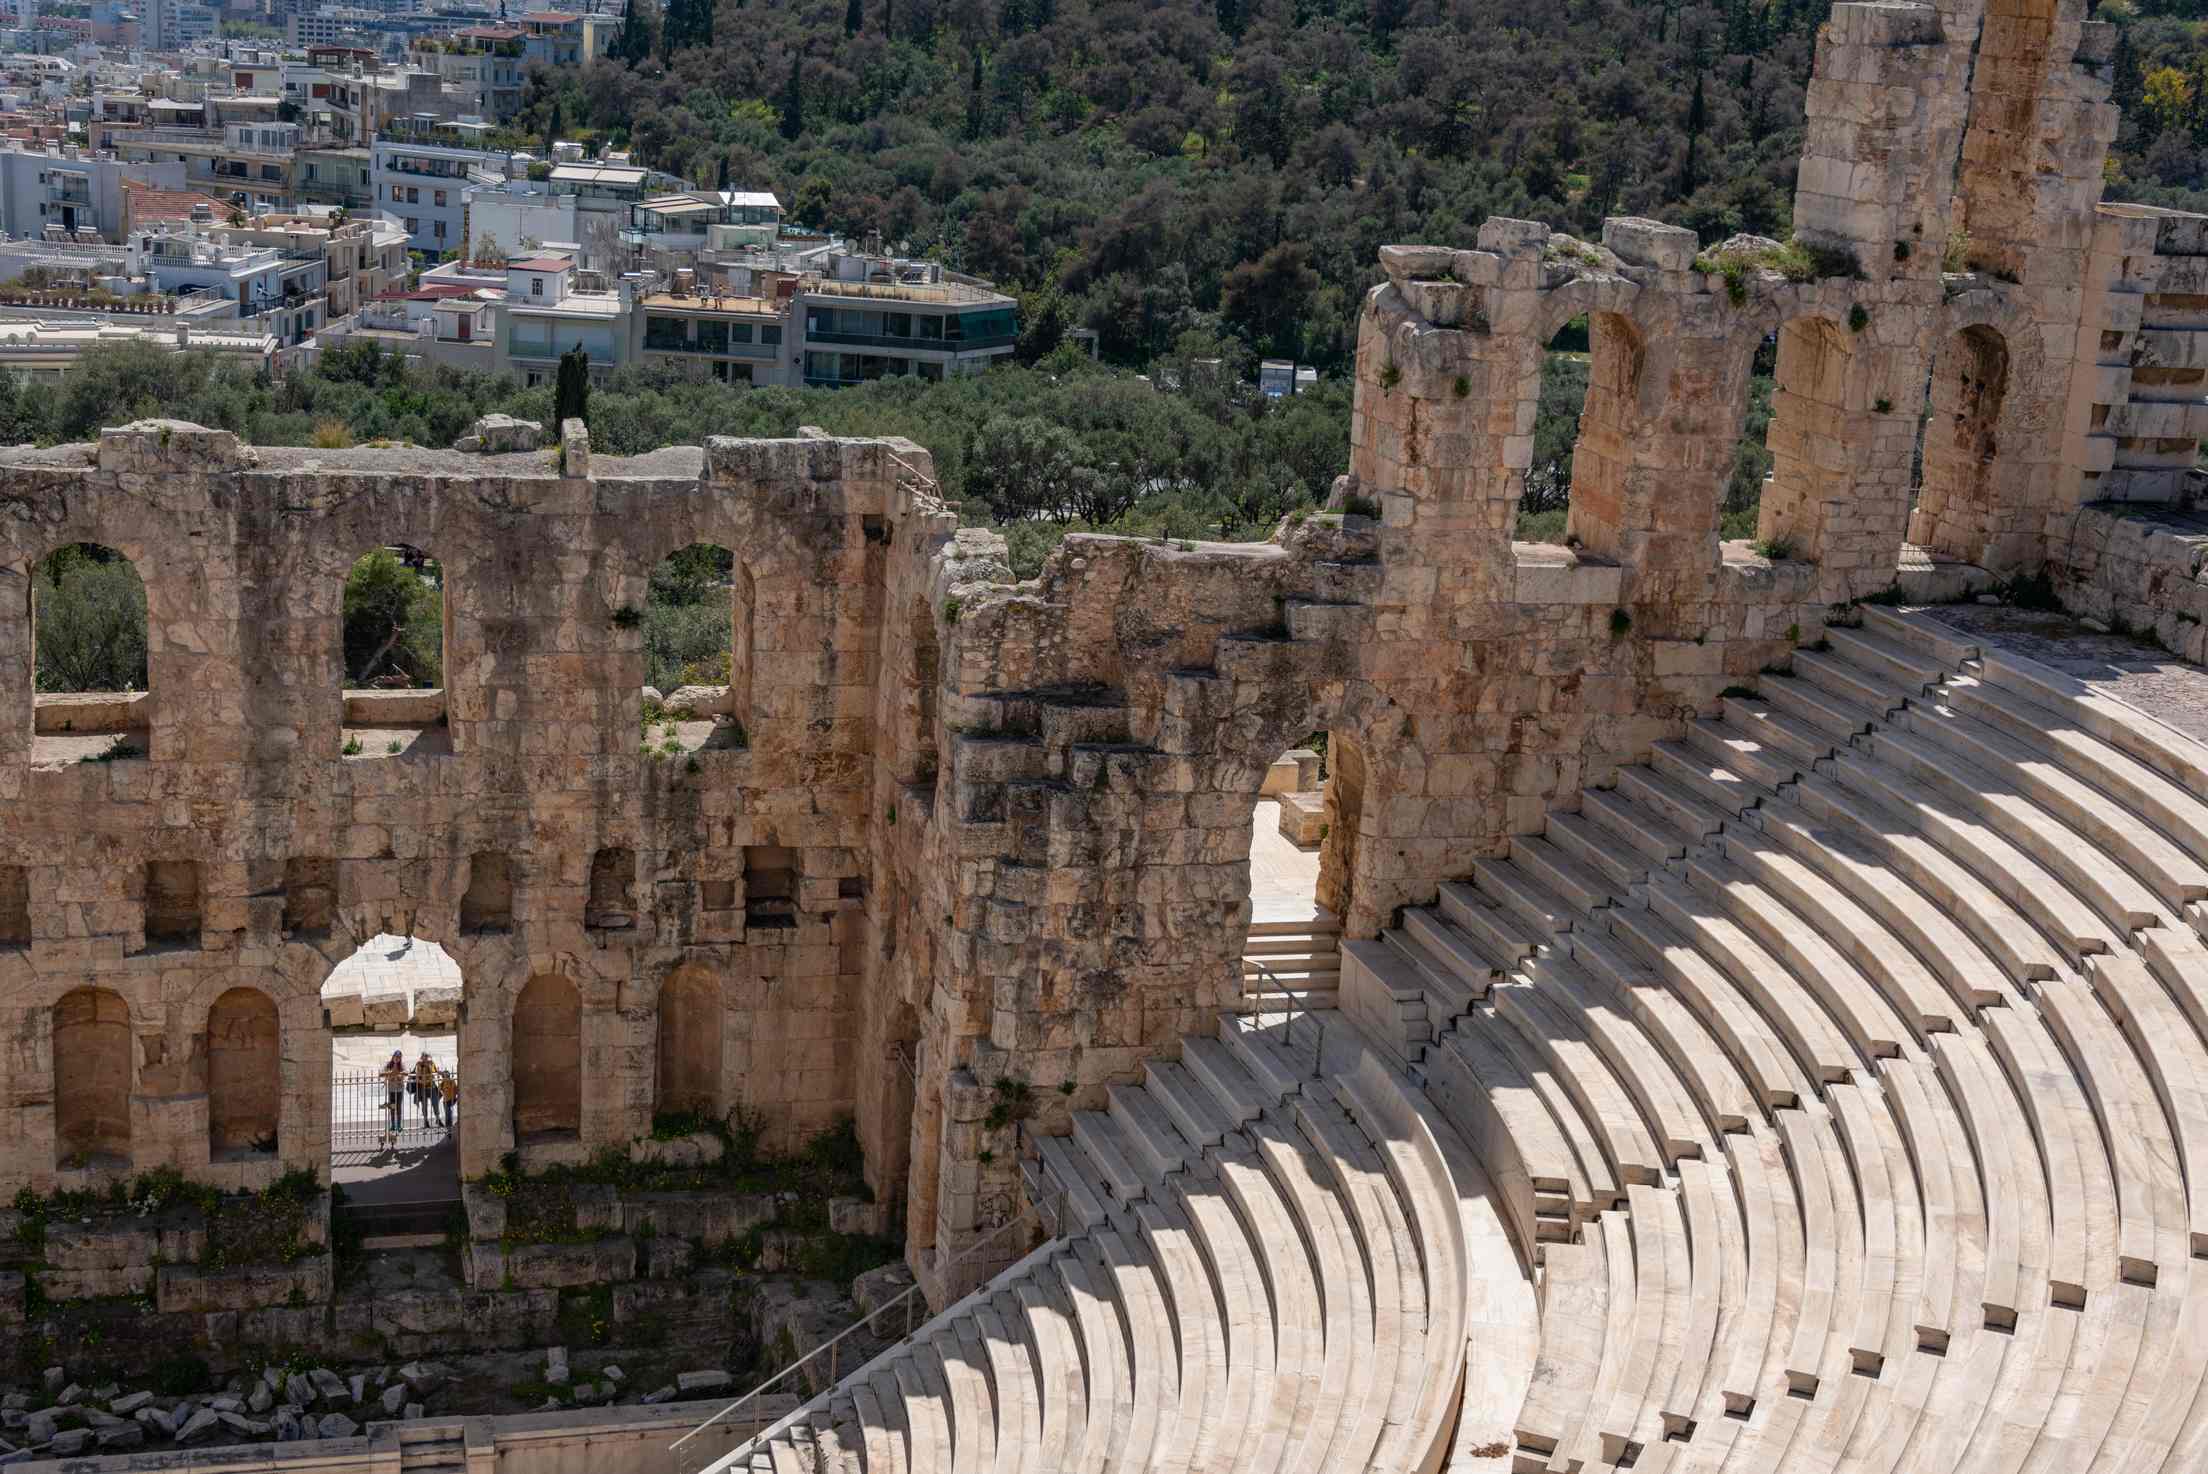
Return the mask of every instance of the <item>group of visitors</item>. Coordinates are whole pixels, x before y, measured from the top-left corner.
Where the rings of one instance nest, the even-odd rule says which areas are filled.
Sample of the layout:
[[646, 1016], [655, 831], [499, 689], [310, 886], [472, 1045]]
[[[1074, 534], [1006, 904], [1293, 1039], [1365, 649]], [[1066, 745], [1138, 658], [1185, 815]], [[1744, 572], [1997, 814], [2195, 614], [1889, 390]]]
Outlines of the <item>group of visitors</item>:
[[381, 1144], [395, 1148], [405, 1127], [405, 1105], [409, 1097], [416, 1103], [424, 1126], [439, 1125], [449, 1134], [455, 1123], [458, 1086], [454, 1071], [441, 1068], [424, 1049], [410, 1072], [403, 1059], [403, 1051], [395, 1049], [380, 1073], [385, 1083], [387, 1128]]

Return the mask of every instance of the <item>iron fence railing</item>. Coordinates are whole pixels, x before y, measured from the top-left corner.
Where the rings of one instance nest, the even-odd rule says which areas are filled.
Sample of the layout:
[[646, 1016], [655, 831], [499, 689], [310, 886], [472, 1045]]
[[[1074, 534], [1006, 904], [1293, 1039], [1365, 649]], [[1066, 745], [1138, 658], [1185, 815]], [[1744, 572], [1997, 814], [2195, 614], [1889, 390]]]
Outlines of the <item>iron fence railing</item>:
[[393, 1093], [378, 1073], [337, 1074], [333, 1076], [331, 1128], [333, 1147], [371, 1147], [387, 1141], [401, 1148], [429, 1146], [447, 1134], [452, 1124], [440, 1092], [422, 1093], [411, 1088], [414, 1077], [410, 1069], [406, 1080], [397, 1091], [394, 1109]]

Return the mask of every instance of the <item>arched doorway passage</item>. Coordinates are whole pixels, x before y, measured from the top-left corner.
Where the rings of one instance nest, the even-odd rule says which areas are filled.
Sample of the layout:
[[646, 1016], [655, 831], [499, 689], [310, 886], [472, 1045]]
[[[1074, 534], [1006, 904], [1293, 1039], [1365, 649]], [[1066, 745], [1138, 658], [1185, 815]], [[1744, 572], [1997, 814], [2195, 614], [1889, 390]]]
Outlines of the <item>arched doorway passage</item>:
[[463, 993], [460, 969], [441, 946], [421, 939], [385, 934], [373, 938], [331, 972], [320, 993], [332, 1036], [330, 1180], [344, 1188], [349, 1207], [378, 1232], [441, 1232], [447, 1210], [459, 1197], [459, 1135], [465, 1129], [458, 1038]]

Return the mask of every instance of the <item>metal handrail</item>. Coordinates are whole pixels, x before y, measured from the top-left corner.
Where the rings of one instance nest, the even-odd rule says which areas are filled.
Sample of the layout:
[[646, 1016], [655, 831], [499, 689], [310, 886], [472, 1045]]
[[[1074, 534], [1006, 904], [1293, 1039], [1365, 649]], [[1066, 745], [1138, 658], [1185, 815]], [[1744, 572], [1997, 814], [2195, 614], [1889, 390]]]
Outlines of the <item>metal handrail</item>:
[[[1271, 983], [1272, 989], [1285, 1003], [1283, 1041], [1290, 1049], [1294, 1046], [1296, 1016], [1302, 1016], [1313, 1035], [1313, 1064], [1310, 1077], [1315, 1080], [1323, 1077], [1323, 1025], [1310, 1010], [1302, 1005], [1280, 977], [1261, 960], [1246, 957], [1242, 960], [1250, 967], [1254, 967], [1261, 978]], [[1255, 1010], [1258, 1017], [1263, 1018], [1270, 1009]]]
[[[914, 1326], [912, 1300], [922, 1293], [918, 1282], [742, 1395], [670, 1446], [670, 1455], [678, 1455], [683, 1445], [755, 1400], [796, 1371], [826, 1354], [829, 1358], [829, 1389], [837, 1385], [840, 1344], [902, 1304], [906, 1313], [903, 1336], [910, 1337]], [[791, 1426], [815, 1398], [808, 1397], [795, 1408], [720, 1457], [725, 1461], [754, 1449]], [[1025, 1225], [1025, 1214], [1015, 1214], [944, 1264], [944, 1274], [971, 1260], [1011, 1229]], [[1042, 1219], [1042, 1205], [1036, 1204], [1037, 1218]]]
[[913, 466], [892, 451], [884, 451], [890, 462], [919, 484], [920, 488], [930, 494], [941, 498], [941, 487], [933, 477]]

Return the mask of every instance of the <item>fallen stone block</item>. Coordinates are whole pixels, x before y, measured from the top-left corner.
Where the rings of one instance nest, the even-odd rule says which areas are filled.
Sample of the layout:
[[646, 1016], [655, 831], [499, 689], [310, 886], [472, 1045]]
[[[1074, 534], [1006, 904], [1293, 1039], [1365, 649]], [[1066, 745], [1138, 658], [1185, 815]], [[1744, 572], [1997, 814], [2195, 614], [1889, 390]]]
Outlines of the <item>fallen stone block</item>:
[[352, 1419], [341, 1413], [333, 1413], [323, 1415], [317, 1426], [318, 1435], [324, 1439], [353, 1437], [358, 1431], [359, 1425]]
[[727, 1390], [734, 1380], [726, 1370], [711, 1369], [690, 1371], [679, 1373], [677, 1385], [684, 1394], [699, 1392], [709, 1393]]

